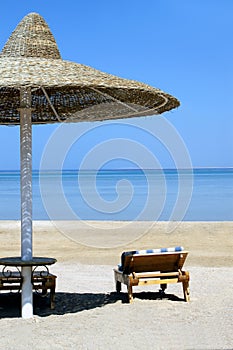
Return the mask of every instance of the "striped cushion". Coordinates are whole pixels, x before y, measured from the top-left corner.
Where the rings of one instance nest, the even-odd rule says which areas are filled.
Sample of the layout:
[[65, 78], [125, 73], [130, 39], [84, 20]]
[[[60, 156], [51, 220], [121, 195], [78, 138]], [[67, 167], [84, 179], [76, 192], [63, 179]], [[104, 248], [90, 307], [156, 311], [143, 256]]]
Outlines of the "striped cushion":
[[141, 250], [135, 251], [134, 255], [135, 254], [143, 254], [156, 253], [173, 252], [183, 251], [183, 247], [181, 246], [175, 246], [177, 247], [165, 248], [155, 249]]
[[151, 254], [171, 252], [179, 252], [184, 250], [185, 249], [181, 246], [175, 246], [177, 247], [166, 248], [150, 249], [146, 250], [128, 251], [122, 253], [121, 258], [121, 265], [118, 265], [119, 271], [122, 271], [123, 269], [125, 257], [126, 256], [140, 254], [144, 255], [147, 254]]

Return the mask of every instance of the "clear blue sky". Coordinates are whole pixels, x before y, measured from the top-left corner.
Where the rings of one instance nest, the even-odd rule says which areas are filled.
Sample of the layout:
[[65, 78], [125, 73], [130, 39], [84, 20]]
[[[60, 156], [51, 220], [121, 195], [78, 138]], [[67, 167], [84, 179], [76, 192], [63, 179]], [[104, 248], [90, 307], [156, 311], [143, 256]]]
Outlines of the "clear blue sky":
[[[146, 1], [130, 0], [107, 1], [43, 0], [38, 1], [26, 0], [1, 1], [0, 10], [0, 45], [1, 49], [16, 26], [25, 15], [31, 12], [37, 12], [45, 18], [56, 40], [63, 59], [85, 64], [115, 75], [144, 82], [172, 94], [180, 100], [181, 106], [176, 110], [163, 114], [164, 118], [172, 124], [184, 141], [190, 155], [193, 167], [233, 167], [233, 161], [233, 4], [233, 0], [150, 0]], [[0, 169], [17, 169], [19, 165], [19, 127], [10, 127], [0, 126]], [[38, 169], [43, 150], [56, 126], [33, 126], [33, 167]], [[135, 136], [131, 127], [129, 139], [135, 139], [156, 154], [163, 167], [173, 167], [173, 161], [158, 147], [149, 142], [147, 136], [142, 133], [139, 140], [135, 127]], [[117, 126], [106, 128], [99, 134], [90, 133], [92, 147], [102, 140], [106, 140], [105, 130], [110, 138], [117, 137]], [[67, 168], [75, 168], [80, 160], [77, 151], [71, 152], [66, 161]], [[155, 116], [143, 119], [145, 127], [153, 133], [156, 126]], [[82, 152], [89, 151], [87, 139], [82, 145]], [[106, 159], [111, 158], [110, 149], [106, 147]], [[115, 161], [116, 166], [128, 165], [122, 161]], [[126, 129], [123, 136], [127, 138]], [[137, 124], [137, 119], [131, 122]]]

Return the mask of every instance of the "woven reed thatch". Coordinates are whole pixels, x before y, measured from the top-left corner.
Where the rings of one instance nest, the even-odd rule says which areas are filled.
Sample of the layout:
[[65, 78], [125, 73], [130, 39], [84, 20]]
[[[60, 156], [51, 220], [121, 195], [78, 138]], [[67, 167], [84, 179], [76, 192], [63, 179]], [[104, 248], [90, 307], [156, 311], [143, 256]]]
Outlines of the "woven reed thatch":
[[31, 93], [32, 123], [51, 123], [65, 121], [99, 120], [159, 114], [179, 106], [179, 100], [160, 90], [136, 81], [119, 78], [84, 65], [62, 60], [54, 38], [48, 26], [42, 17], [34, 12], [23, 18], [5, 45], [0, 55], [0, 124], [19, 124], [20, 120], [19, 110], [20, 106], [20, 89], [24, 87], [31, 87]]

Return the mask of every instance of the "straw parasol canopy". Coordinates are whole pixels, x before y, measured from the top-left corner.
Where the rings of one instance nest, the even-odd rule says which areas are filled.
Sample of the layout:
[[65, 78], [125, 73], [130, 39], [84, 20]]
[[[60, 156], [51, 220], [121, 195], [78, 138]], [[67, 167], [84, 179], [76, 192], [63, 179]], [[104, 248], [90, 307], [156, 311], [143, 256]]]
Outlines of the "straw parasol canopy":
[[22, 273], [23, 278], [22, 291], [22, 318], [33, 317], [31, 276], [32, 270], [30, 266], [33, 258], [32, 247], [32, 146], [31, 128], [32, 124], [38, 124], [64, 122], [90, 121], [121, 118], [159, 114], [179, 106], [179, 101], [172, 96], [160, 90], [139, 82], [120, 78], [100, 71], [84, 65], [62, 60], [54, 38], [48, 26], [42, 17], [35, 13], [29, 13], [18, 25], [0, 53], [0, 124], [11, 125], [20, 125], [20, 152], [21, 182], [21, 258], [23, 262]]
[[29, 13], [18, 25], [5, 45], [0, 55], [0, 124], [20, 124], [20, 115], [19, 111], [20, 105], [19, 91], [21, 87], [31, 87], [31, 93], [32, 123], [54, 123], [68, 121], [89, 121], [120, 118], [124, 116], [131, 117], [135, 116], [159, 114], [179, 106], [179, 101], [170, 95], [158, 89], [136, 81], [124, 79], [108, 74], [87, 66], [62, 59], [54, 38], [47, 24], [39, 14]]

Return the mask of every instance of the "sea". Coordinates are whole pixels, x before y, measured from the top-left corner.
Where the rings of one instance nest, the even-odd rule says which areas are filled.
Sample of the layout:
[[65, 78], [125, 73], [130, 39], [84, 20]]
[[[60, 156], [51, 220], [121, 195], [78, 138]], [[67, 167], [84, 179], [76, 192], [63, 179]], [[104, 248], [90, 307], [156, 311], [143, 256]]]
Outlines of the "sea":
[[[32, 177], [33, 207], [33, 220], [109, 220], [120, 221], [124, 220], [147, 221], [169, 221], [173, 220], [192, 221], [233, 221], [233, 168], [202, 168], [200, 169], [162, 169], [158, 170], [126, 169], [76, 170], [48, 171], [41, 172], [33, 171]], [[20, 220], [20, 171], [0, 171], [0, 220]]]

